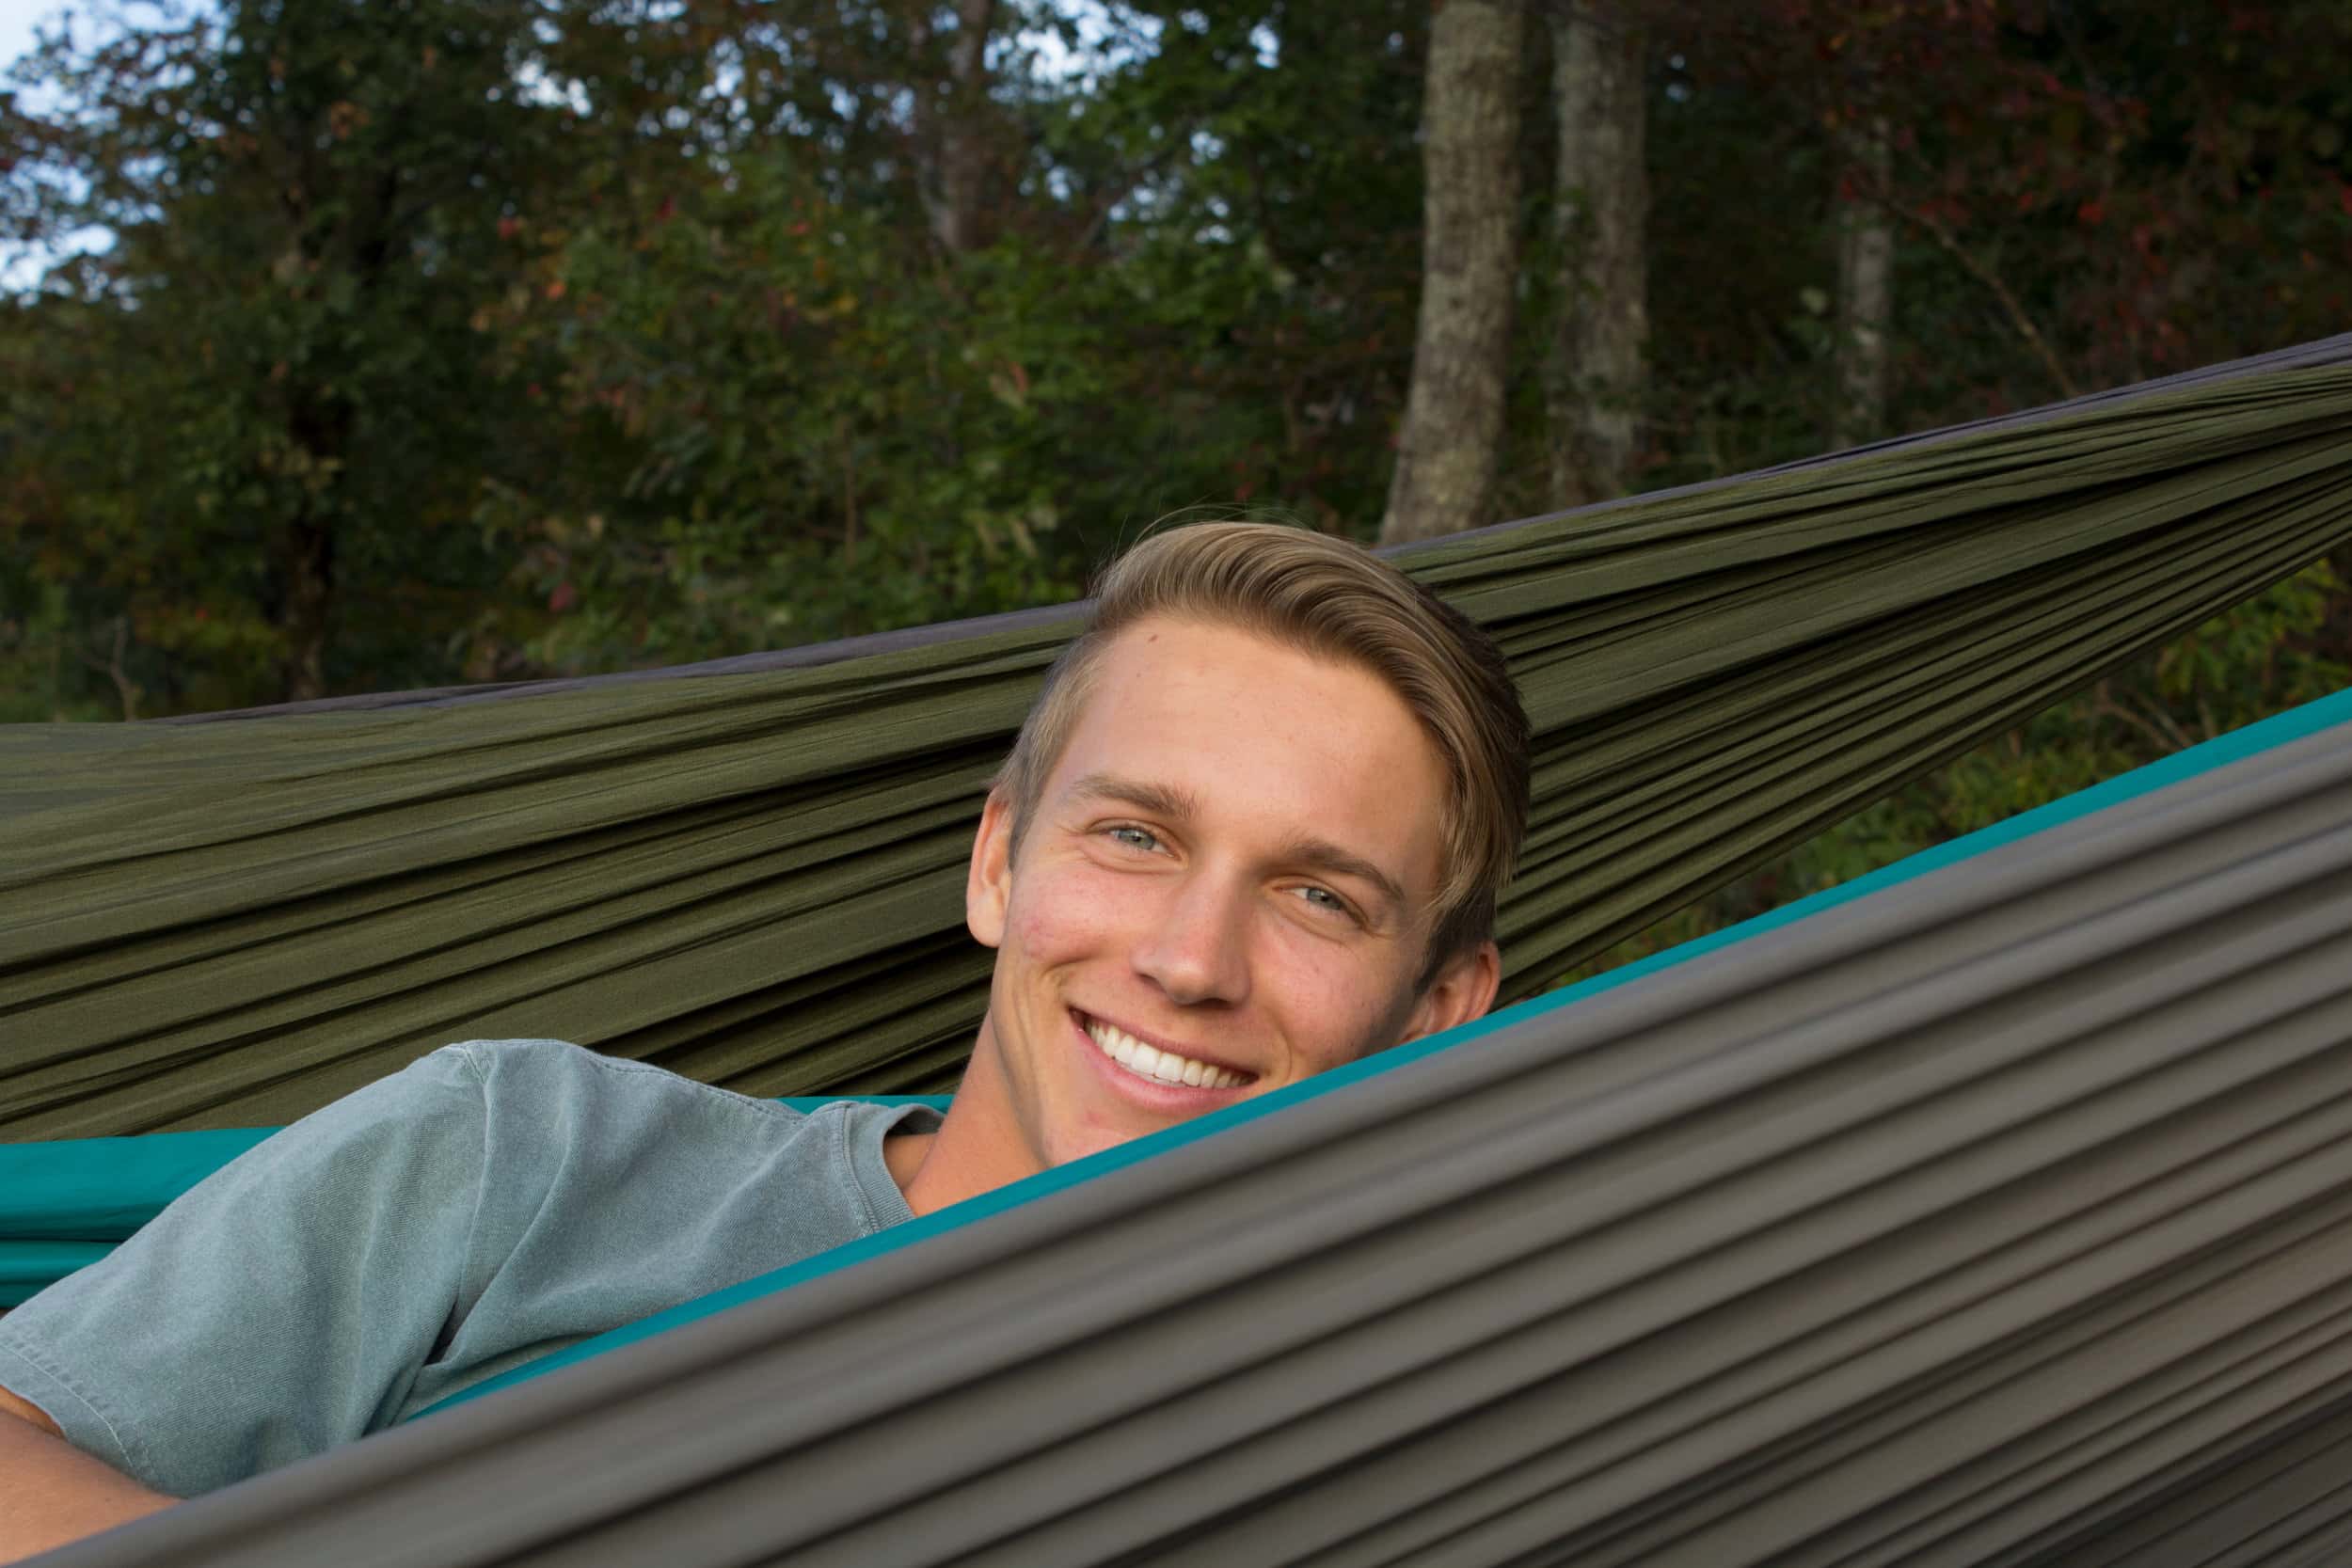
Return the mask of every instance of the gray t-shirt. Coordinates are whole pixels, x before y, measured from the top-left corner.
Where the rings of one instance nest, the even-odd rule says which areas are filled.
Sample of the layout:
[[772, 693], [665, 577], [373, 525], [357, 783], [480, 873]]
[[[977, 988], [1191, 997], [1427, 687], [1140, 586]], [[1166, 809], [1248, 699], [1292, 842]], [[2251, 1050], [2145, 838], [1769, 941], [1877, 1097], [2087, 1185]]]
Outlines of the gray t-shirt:
[[0, 1386], [45, 1409], [73, 1445], [167, 1494], [194, 1496], [379, 1430], [490, 1376], [574, 1342], [880, 1230], [911, 1216], [882, 1158], [885, 1134], [936, 1126], [929, 1108], [835, 1103], [804, 1115], [556, 1040], [453, 1044], [280, 1132], [186, 1193], [107, 1259], [48, 1288], [0, 1322]]

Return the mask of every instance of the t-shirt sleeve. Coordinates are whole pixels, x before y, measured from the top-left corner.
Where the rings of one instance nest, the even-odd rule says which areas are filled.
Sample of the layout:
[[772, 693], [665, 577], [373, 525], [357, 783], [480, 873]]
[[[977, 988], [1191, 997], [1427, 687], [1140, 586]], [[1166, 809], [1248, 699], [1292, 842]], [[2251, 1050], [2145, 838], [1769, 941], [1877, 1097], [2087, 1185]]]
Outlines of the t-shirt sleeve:
[[464, 1284], [482, 1185], [485, 1120], [482, 1072], [469, 1049], [453, 1045], [314, 1114], [267, 1139], [183, 1195], [107, 1258], [40, 1292], [0, 1321], [0, 1386], [46, 1410], [72, 1444], [167, 1495], [192, 1497], [347, 1441], [387, 1423], [447, 1332]]

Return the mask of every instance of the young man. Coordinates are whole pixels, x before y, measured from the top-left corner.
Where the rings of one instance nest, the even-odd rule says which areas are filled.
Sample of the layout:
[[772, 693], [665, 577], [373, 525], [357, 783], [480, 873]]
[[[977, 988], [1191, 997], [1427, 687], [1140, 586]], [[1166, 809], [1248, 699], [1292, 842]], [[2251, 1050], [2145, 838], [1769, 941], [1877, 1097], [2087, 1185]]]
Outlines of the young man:
[[989, 1006], [964, 1079], [946, 1117], [841, 1103], [807, 1117], [554, 1041], [474, 1042], [448, 1048], [288, 1129], [188, 1194], [115, 1254], [0, 1320], [0, 1560], [50, 1546], [387, 1426], [485, 1378], [594, 1334], [1097, 1150], [1481, 1015], [1498, 988], [1493, 910], [1523, 833], [1529, 770], [1526, 723], [1498, 649], [1463, 617], [1356, 547], [1294, 530], [1213, 523], [1149, 538], [1105, 575], [1090, 626], [1059, 659], [987, 800], [969, 867], [966, 920], [996, 956]]

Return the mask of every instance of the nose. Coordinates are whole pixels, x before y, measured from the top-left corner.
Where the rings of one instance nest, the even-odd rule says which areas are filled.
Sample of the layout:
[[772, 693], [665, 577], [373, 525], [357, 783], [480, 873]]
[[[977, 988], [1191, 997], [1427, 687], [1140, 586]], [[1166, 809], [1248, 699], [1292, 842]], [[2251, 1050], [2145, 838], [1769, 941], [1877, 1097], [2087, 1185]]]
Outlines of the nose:
[[1240, 1004], [1248, 994], [1250, 977], [1247, 937], [1250, 910], [1247, 889], [1204, 872], [1188, 876], [1173, 889], [1134, 950], [1134, 967], [1178, 1005]]

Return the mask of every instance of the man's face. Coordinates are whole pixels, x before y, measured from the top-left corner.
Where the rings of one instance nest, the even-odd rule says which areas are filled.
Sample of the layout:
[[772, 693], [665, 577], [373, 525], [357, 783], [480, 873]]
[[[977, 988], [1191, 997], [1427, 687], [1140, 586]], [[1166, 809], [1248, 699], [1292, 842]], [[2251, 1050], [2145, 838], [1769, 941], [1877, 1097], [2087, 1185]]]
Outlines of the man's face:
[[1010, 1164], [1041, 1169], [1297, 1081], [1371, 1052], [1477, 1016], [1491, 1003], [1497, 969], [1491, 945], [1451, 965], [1426, 991], [1418, 989], [1442, 864], [1445, 765], [1408, 708], [1376, 675], [1232, 628], [1159, 617], [1120, 633], [1097, 663], [1093, 689], [1013, 853], [1009, 802], [992, 799], [976, 847], [967, 900], [973, 934], [999, 951], [974, 1070], [1006, 1104]]

